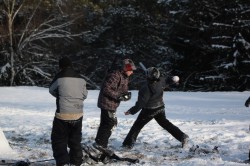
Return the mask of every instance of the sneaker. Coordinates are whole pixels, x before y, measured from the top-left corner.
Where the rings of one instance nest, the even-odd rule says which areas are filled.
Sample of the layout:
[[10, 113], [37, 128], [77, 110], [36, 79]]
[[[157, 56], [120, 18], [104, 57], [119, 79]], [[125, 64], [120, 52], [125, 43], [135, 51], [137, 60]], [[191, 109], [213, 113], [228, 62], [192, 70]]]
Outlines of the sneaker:
[[189, 136], [185, 134], [184, 134], [183, 138], [181, 142], [182, 144], [182, 148], [186, 148], [188, 145], [189, 140]]

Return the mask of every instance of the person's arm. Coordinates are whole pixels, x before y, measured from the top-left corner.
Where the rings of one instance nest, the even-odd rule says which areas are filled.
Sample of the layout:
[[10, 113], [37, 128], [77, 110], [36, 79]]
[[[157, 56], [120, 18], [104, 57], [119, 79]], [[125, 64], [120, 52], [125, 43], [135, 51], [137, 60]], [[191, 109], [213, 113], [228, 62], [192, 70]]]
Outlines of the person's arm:
[[115, 100], [118, 100], [119, 96], [120, 98], [120, 94], [117, 90], [118, 86], [120, 82], [120, 78], [121, 79], [119, 74], [115, 73], [112, 73], [104, 83], [103, 86], [103, 95], [104, 95]]
[[180, 80], [178, 76], [167, 76], [165, 79], [165, 83], [168, 85], [179, 84], [179, 80]]
[[250, 103], [250, 97], [246, 100], [245, 105], [247, 107], [249, 107]]
[[141, 88], [138, 93], [138, 98], [136, 104], [135, 102], [135, 106], [131, 107], [128, 111], [125, 112], [125, 115], [129, 115], [130, 114], [134, 115], [135, 114], [143, 108], [147, 103], [150, 97], [150, 93], [148, 88], [146, 86], [142, 88]]
[[163, 89], [169, 89], [169, 90], [179, 85], [179, 77], [177, 76], [167, 76], [164, 81], [162, 80], [161, 80], [163, 87]]
[[56, 76], [50, 84], [49, 88], [49, 92], [52, 96], [57, 97], [58, 95], [58, 87], [57, 78]]
[[87, 97], [88, 93], [86, 86], [86, 82], [87, 81], [83, 80], [84, 81], [83, 90], [83, 99], [84, 101]]

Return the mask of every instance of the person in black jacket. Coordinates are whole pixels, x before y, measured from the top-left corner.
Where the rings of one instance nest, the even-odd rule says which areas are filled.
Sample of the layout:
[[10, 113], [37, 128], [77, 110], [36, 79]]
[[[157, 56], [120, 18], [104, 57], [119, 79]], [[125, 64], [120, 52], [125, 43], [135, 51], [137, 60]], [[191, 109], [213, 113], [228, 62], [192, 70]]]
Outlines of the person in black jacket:
[[[168, 82], [174, 83], [172, 79], [167, 79], [160, 77], [160, 73], [158, 69], [154, 67], [147, 68], [146, 74], [147, 80], [140, 89], [138, 93], [138, 97], [137, 101], [134, 106], [129, 109], [129, 110], [125, 112], [125, 115], [134, 114], [141, 110], [141, 111], [137, 118], [126, 137], [123, 143], [123, 147], [129, 148], [133, 148], [135, 142], [139, 133], [144, 126], [154, 118], [158, 124], [166, 130], [178, 140], [182, 143], [182, 148], [186, 145], [189, 137], [167, 119], [165, 114], [163, 98], [163, 94]], [[175, 83], [179, 83], [177, 79]]]
[[[77, 73], [73, 70], [71, 61], [68, 57], [64, 57], [59, 60], [59, 67], [61, 70], [55, 77], [51, 83], [49, 88], [49, 92], [56, 98], [56, 105], [57, 107], [53, 123], [51, 137], [51, 141], [52, 145], [53, 155], [56, 161], [56, 165], [59, 166], [67, 165], [71, 164], [76, 166], [80, 166], [82, 163], [82, 159], [83, 155], [81, 146], [82, 132], [83, 106], [83, 102], [87, 97], [86, 81]], [[69, 147], [69, 152], [67, 151]]]
[[[249, 107], [250, 103], [250, 97], [246, 100], [245, 105], [247, 107]], [[249, 150], [249, 159], [248, 159], [250, 163], [250, 148]]]

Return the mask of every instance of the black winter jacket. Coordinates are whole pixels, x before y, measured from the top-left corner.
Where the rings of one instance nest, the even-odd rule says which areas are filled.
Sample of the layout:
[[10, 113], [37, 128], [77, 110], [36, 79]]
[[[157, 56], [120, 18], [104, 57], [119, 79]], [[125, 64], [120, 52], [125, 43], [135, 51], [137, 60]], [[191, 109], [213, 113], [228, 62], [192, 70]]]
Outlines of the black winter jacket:
[[147, 80], [140, 89], [138, 93], [138, 97], [137, 101], [133, 107], [129, 109], [129, 111], [131, 114], [135, 114], [142, 109], [154, 109], [163, 108], [164, 106], [163, 97], [164, 89], [166, 88], [167, 84], [167, 82], [165, 78], [163, 77], [159, 77], [161, 78], [157, 81], [153, 82]]

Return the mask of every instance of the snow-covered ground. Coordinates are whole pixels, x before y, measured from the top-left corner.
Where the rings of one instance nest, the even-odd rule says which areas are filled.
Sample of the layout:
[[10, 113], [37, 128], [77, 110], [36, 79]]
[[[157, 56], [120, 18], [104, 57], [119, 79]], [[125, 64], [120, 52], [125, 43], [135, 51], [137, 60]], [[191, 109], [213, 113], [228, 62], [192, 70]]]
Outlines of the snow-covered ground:
[[[109, 144], [111, 149], [115, 150], [117, 154], [123, 157], [139, 158], [141, 162], [136, 165], [143, 165], [200, 166], [227, 165], [231, 166], [246, 165], [238, 162], [248, 159], [248, 155], [250, 143], [250, 108], [246, 108], [244, 105], [245, 100], [249, 97], [250, 92], [166, 92], [164, 96], [167, 117], [171, 122], [179, 127], [183, 132], [187, 133], [195, 145], [199, 145], [199, 149], [192, 153], [187, 149], [182, 149], [180, 143], [164, 130], [153, 120], [143, 128], [138, 137], [137, 142], [132, 150], [125, 150], [120, 147], [125, 137], [138, 114], [126, 116], [123, 113], [133, 105], [137, 98], [137, 91], [132, 91], [132, 99], [127, 102], [123, 102], [117, 110], [118, 121], [118, 125], [111, 136]], [[28, 159], [32, 161], [52, 159], [52, 153], [50, 141], [51, 128], [55, 110], [55, 99], [49, 93], [47, 88], [33, 87], [0, 87], [0, 139], [0, 159], [14, 158], [17, 159]], [[85, 102], [84, 108], [83, 133], [82, 143], [93, 142], [98, 128], [100, 112], [96, 105], [99, 91], [91, 90]], [[13, 152], [7, 153], [9, 146], [13, 149]], [[116, 163], [111, 165], [125, 165], [128, 163]], [[218, 147], [218, 151], [211, 151], [216, 146]], [[3, 140], [4, 135], [10, 144]], [[2, 130], [4, 134], [1, 135]]]

